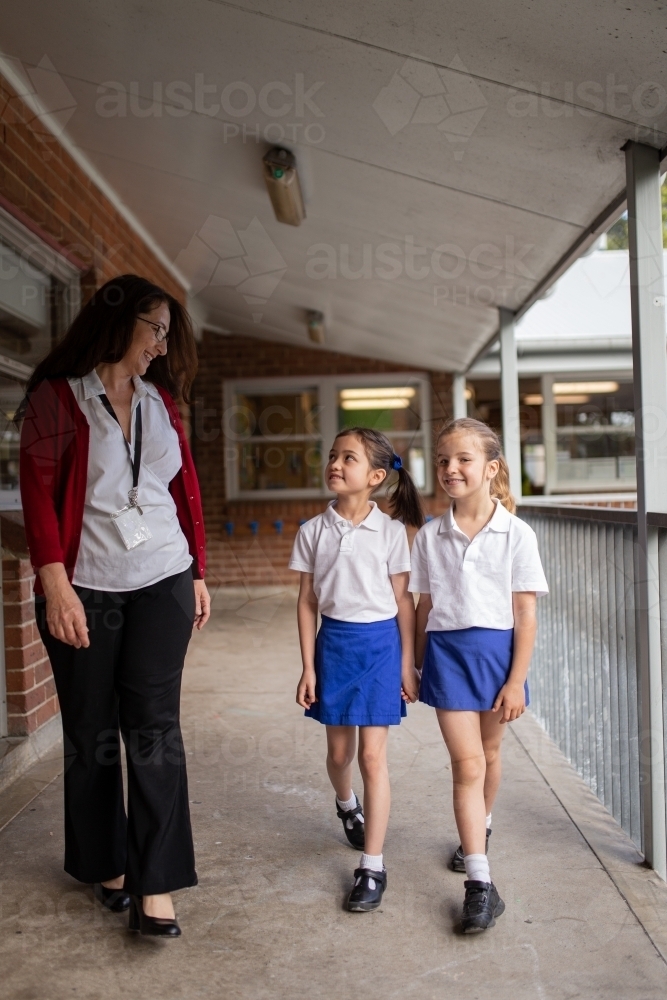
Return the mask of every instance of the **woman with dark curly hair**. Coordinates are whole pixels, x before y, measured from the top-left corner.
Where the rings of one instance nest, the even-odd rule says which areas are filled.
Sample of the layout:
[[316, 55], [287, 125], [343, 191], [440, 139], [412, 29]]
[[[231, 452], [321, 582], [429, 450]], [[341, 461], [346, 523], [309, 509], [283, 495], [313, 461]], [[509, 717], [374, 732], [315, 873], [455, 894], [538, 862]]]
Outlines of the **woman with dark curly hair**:
[[[197, 368], [196, 350], [190, 319], [181, 305], [164, 290], [137, 275], [123, 275], [108, 282], [85, 305], [66, 334], [33, 372], [21, 410], [21, 488], [29, 548], [36, 575], [36, 619], [52, 665], [62, 713], [65, 761], [65, 870], [79, 881], [93, 884], [96, 898], [112, 911], [130, 910], [130, 929], [161, 936], [180, 935], [169, 892], [196, 884], [185, 759], [179, 720], [181, 674], [193, 624], [201, 630], [210, 615], [210, 600], [204, 580], [205, 537], [197, 477], [176, 401], [186, 401]], [[125, 744], [128, 773], [128, 811], [124, 809], [119, 732]]]

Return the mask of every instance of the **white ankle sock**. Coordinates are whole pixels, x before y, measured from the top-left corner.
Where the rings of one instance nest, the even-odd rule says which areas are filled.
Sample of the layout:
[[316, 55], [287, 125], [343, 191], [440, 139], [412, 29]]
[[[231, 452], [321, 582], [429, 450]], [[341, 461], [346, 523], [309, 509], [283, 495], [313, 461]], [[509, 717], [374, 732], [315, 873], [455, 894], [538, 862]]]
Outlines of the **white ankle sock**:
[[362, 852], [360, 862], [360, 867], [379, 872], [383, 872], [383, 854], [377, 856], [373, 856], [363, 853]]
[[485, 854], [471, 854], [464, 857], [467, 879], [473, 881], [478, 881], [487, 883], [491, 882], [488, 858]]
[[492, 821], [492, 813], [489, 813], [486, 817], [486, 830], [491, 829]]
[[341, 810], [346, 811], [353, 810], [356, 806], [356, 794], [352, 791], [350, 799], [344, 801], [340, 799], [336, 796], [336, 800], [338, 805]]

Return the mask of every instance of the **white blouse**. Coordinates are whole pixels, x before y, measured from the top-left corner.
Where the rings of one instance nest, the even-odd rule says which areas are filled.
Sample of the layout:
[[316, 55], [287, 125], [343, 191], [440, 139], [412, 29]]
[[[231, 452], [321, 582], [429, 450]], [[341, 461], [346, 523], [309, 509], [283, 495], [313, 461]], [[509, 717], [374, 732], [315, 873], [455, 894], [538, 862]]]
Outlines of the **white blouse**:
[[458, 526], [451, 507], [446, 513], [423, 526], [416, 535], [412, 549], [412, 570], [409, 588], [411, 592], [430, 594], [433, 606], [428, 618], [426, 631], [446, 631], [479, 627], [502, 630], [514, 628], [512, 592], [536, 592], [538, 597], [547, 595], [548, 587], [538, 550], [536, 535], [531, 527], [495, 501], [496, 509], [489, 522], [471, 541]]
[[145, 587], [186, 570], [192, 562], [187, 541], [178, 521], [176, 506], [167, 486], [177, 474], [182, 462], [178, 438], [158, 390], [137, 376], [133, 380], [135, 389], [131, 404], [132, 450], [134, 455], [136, 406], [141, 401], [142, 431], [142, 452], [137, 499], [153, 537], [130, 550], [126, 549], [110, 515], [128, 504], [128, 491], [132, 485], [132, 471], [120, 424], [107, 411], [99, 397], [106, 391], [97, 373], [93, 371], [85, 377], [67, 380], [90, 427], [90, 436], [86, 492], [81, 539], [73, 579], [75, 585], [96, 590], [120, 592]]
[[338, 515], [332, 501], [326, 510], [301, 526], [295, 540], [289, 566], [293, 570], [313, 574], [313, 586], [320, 612], [326, 616], [342, 621], [364, 623], [388, 620], [396, 616], [398, 609], [390, 577], [410, 570], [410, 556], [406, 530], [403, 524], [382, 512], [375, 502], [371, 500], [371, 510], [363, 521], [356, 525]]

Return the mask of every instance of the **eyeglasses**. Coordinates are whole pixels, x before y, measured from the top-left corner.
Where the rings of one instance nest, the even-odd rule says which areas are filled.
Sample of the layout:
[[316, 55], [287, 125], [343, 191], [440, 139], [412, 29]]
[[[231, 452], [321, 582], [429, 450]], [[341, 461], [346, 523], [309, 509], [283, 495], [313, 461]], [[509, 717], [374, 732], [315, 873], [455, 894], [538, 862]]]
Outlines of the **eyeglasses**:
[[148, 320], [142, 317], [135, 317], [139, 320], [147, 324], [153, 328], [155, 340], [159, 344], [168, 341], [168, 331], [161, 325]]

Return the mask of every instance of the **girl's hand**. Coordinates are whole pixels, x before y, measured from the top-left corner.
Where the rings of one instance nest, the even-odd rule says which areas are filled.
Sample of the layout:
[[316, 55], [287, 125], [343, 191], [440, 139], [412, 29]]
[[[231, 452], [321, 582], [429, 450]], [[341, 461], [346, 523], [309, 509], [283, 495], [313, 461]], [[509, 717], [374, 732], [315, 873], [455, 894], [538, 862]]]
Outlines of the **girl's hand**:
[[404, 701], [412, 703], [416, 702], [419, 693], [420, 681], [420, 675], [412, 664], [408, 667], [404, 667], [402, 671], [401, 686], [401, 696]]
[[499, 720], [500, 724], [504, 724], [508, 722], [513, 722], [523, 714], [525, 710], [525, 693], [524, 684], [515, 682], [508, 681], [501, 689], [491, 710], [495, 712], [502, 710], [502, 716]]
[[195, 600], [195, 613], [194, 626], [198, 631], [202, 629], [210, 617], [211, 603], [210, 596], [204, 581], [200, 579], [194, 580]]
[[296, 699], [297, 704], [306, 709], [307, 709], [318, 700], [315, 695], [316, 679], [314, 670], [304, 670], [297, 688]]

